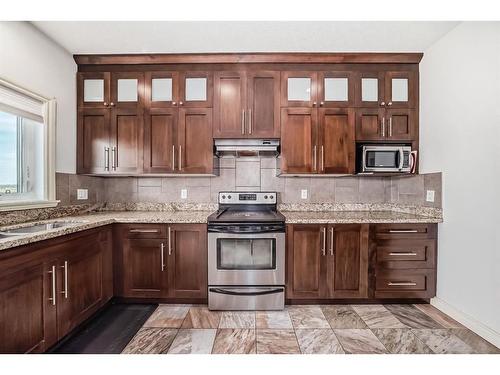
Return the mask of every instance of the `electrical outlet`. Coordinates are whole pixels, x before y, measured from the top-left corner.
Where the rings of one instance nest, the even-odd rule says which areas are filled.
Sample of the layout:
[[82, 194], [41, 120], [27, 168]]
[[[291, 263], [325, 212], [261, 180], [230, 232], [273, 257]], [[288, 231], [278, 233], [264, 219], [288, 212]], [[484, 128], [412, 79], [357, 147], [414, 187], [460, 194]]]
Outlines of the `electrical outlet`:
[[87, 200], [88, 198], [88, 189], [77, 189], [77, 200]]
[[308, 195], [308, 193], [307, 189], [302, 189], [301, 192], [301, 199], [307, 199]]
[[188, 189], [181, 189], [181, 199], [187, 199], [187, 194], [188, 196], [187, 190]]
[[433, 190], [427, 190], [426, 193], [426, 201], [429, 202], [434, 202], [435, 198], [435, 191]]

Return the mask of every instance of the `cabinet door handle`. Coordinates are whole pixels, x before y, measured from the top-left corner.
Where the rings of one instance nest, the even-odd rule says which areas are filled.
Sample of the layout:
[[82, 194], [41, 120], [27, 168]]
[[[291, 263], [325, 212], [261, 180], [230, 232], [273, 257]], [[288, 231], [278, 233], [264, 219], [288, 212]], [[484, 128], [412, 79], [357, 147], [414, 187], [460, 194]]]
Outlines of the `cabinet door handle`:
[[68, 297], [68, 261], [65, 261], [63, 266], [60, 267], [64, 269], [64, 290], [60, 292], [63, 294], [65, 299], [69, 298]]
[[385, 117], [383, 117], [381, 123], [381, 136], [384, 137], [385, 137]]
[[387, 285], [390, 286], [415, 286], [418, 285], [414, 282], [388, 282]]
[[313, 170], [316, 171], [317, 169], [317, 147], [318, 146], [314, 145], [313, 150]]
[[400, 229], [402, 230], [395, 229], [391, 229], [390, 228], [389, 233], [418, 233], [418, 230], [414, 229]]
[[418, 254], [414, 252], [391, 252], [390, 251], [389, 256], [415, 256]]
[[392, 117], [390, 117], [389, 120], [389, 126], [388, 130], [389, 134], [389, 137], [392, 137]]
[[173, 145], [172, 148], [172, 170], [175, 171], [175, 145]]
[[112, 169], [115, 170], [116, 170], [117, 163], [116, 154], [117, 154], [116, 151], [116, 147], [112, 147]]
[[334, 230], [332, 227], [330, 230], [330, 255], [333, 256], [334, 254]]
[[183, 146], [179, 145], [179, 150], [178, 154], [180, 155], [178, 155], [179, 161], [179, 171], [183, 170], [182, 169], [182, 147]]
[[245, 111], [244, 108], [241, 112], [241, 134], [245, 134]]
[[129, 233], [159, 233], [159, 230], [157, 229], [130, 229]]
[[163, 272], [165, 268], [164, 257], [164, 243], [161, 243], [160, 246], [161, 263], [161, 271]]
[[322, 145], [321, 148], [321, 171], [324, 171], [324, 145]]
[[51, 274], [51, 292], [52, 297], [49, 298], [49, 301], [51, 301], [51, 303], [54, 307], [56, 304], [56, 267], [57, 266], [53, 265], [48, 273]]
[[108, 171], [109, 171], [109, 147], [104, 147], [104, 169]]
[[171, 234], [171, 228], [169, 225], [168, 230], [168, 254], [170, 257], [172, 253], [172, 249]]
[[250, 108], [248, 114], [249, 130], [249, 135], [253, 134], [252, 133], [252, 111]]
[[326, 228], [324, 227], [321, 229], [322, 233], [322, 246], [321, 251], [323, 256], [327, 255], [326, 254]]

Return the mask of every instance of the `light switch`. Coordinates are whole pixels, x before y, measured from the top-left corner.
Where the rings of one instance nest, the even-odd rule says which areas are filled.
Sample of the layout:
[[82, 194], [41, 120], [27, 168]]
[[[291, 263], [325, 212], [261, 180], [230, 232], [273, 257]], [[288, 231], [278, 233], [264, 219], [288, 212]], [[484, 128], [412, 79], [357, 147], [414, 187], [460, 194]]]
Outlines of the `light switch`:
[[302, 189], [301, 192], [301, 199], [307, 199], [308, 195], [308, 193], [307, 189]]
[[187, 199], [187, 189], [181, 189], [181, 199]]
[[434, 202], [435, 198], [435, 191], [433, 190], [427, 190], [426, 193], [426, 201], [429, 202]]
[[88, 198], [88, 189], [77, 189], [77, 200], [87, 200]]

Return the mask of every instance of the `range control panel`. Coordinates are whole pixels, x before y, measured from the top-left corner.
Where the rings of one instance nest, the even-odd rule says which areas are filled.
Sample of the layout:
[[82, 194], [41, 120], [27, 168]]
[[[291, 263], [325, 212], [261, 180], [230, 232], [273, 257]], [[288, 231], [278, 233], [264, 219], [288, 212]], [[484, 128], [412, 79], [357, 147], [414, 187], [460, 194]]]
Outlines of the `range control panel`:
[[276, 192], [219, 192], [219, 197], [218, 201], [222, 204], [276, 204]]

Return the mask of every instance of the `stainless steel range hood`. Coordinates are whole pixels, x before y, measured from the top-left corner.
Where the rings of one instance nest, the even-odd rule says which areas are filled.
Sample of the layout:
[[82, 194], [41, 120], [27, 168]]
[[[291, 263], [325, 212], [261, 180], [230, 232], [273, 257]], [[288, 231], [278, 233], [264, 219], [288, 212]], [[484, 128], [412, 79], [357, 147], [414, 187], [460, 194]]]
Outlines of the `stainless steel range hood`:
[[214, 139], [214, 145], [215, 155], [217, 156], [225, 154], [239, 154], [246, 155], [244, 154], [272, 155], [276, 156], [279, 155], [279, 151], [280, 143], [279, 139]]

